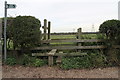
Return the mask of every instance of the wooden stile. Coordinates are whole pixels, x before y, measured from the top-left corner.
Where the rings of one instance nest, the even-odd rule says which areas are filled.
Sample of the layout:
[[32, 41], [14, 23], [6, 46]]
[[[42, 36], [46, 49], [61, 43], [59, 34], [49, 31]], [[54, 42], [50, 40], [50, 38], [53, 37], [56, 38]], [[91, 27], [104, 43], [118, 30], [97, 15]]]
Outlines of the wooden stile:
[[53, 65], [53, 57], [57, 50], [58, 49], [52, 49], [48, 54], [48, 65], [51, 66]]

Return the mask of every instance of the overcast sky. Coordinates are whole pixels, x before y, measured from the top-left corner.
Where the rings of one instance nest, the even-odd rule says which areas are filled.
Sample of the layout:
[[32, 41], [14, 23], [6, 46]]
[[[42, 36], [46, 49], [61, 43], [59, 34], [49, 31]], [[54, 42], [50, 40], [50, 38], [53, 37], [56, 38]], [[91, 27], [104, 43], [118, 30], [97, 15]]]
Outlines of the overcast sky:
[[[15, 4], [17, 5], [16, 9], [8, 9], [8, 16], [12, 16], [14, 17], [20, 15], [27, 15], [34, 16], [40, 20], [43, 26], [43, 20], [46, 19], [52, 23], [52, 32], [70, 32], [77, 31], [77, 28], [81, 27], [83, 31], [98, 31], [99, 27], [99, 25], [103, 23], [106, 20], [114, 19], [118, 19], [118, 1], [120, 0], [7, 0], [7, 3], [10, 4]], [[4, 17], [4, 0], [0, 0], [0, 17]], [[95, 26], [94, 27], [94, 28], [91, 27]]]

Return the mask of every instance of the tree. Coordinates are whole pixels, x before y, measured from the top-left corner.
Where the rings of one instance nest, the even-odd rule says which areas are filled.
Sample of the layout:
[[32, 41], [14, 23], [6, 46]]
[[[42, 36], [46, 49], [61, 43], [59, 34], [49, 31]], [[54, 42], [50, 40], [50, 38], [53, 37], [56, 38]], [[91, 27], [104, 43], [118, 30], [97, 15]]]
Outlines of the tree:
[[120, 31], [120, 21], [118, 20], [108, 20], [104, 22], [100, 25], [99, 30], [101, 33], [105, 33], [107, 37], [107, 38], [112, 39], [118, 39]]
[[[13, 27], [13, 23], [14, 17], [7, 17], [7, 30], [6, 28], [7, 35], [6, 33], [7, 37], [7, 38], [11, 38], [12, 36], [11, 32], [12, 34], [11, 27], [12, 25]], [[2, 19], [2, 30], [3, 32], [4, 30], [4, 18], [0, 18]], [[2, 31], [2, 35], [3, 36], [4, 35]]]
[[26, 50], [24, 49], [28, 49], [35, 46], [35, 45], [39, 43], [41, 34], [40, 27], [41, 25], [39, 20], [34, 17], [30, 16], [16, 16], [18, 17], [14, 18], [13, 22], [13, 26], [11, 26], [11, 29], [13, 37], [13, 41], [15, 48], [20, 48], [22, 51], [23, 52]]
[[8, 40], [8, 38], [12, 40], [13, 34], [12, 35], [13, 30], [12, 32], [13, 28], [12, 30], [13, 26], [12, 28], [13, 24], [13, 22], [14, 18], [12, 17], [8, 17], [7, 20], [7, 30], [6, 28], [7, 35], [6, 33], [7, 37]]
[[13, 26], [12, 28], [13, 24], [13, 22], [14, 18], [12, 17], [8, 17], [7, 20], [7, 24], [6, 33], [7, 31], [6, 36], [7, 40], [8, 48], [10, 48], [10, 41], [13, 40], [13, 32], [12, 34], [13, 30], [12, 32], [13, 28], [12, 30]]
[[120, 45], [120, 33], [119, 35], [120, 31], [120, 21], [118, 20], [108, 20], [104, 22], [100, 25], [99, 30], [101, 33], [105, 33], [107, 38], [106, 43], [108, 48], [106, 50], [107, 56], [110, 64], [111, 62], [112, 64], [116, 63], [120, 65], [119, 61], [118, 58], [119, 60], [118, 56], [120, 56], [119, 52], [120, 54], [120, 50], [119, 49], [115, 49], [115, 48], [111, 46], [116, 45]]

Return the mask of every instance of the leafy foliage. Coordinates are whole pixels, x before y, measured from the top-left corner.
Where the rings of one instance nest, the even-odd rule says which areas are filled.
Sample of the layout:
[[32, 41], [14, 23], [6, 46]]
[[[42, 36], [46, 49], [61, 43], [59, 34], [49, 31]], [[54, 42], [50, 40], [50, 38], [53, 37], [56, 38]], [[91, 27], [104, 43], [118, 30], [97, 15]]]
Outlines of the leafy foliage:
[[5, 64], [10, 65], [15, 65], [16, 63], [16, 59], [12, 57], [8, 58], [7, 58], [5, 62]]
[[40, 21], [34, 17], [30, 16], [18, 16], [14, 19], [13, 24], [12, 28], [11, 26], [12, 31], [11, 29], [13, 36], [13, 42], [16, 48], [17, 47], [22, 49], [27, 48], [29, 48], [35, 46], [35, 44], [37, 44], [40, 40], [40, 35], [41, 33], [40, 28], [41, 24], [40, 26]]
[[13, 26], [12, 28], [14, 19], [13, 17], [8, 17], [7, 20], [7, 30], [6, 28], [7, 36], [7, 40], [8, 38], [12, 40], [13, 36]]
[[120, 21], [118, 20], [108, 20], [104, 22], [100, 25], [99, 30], [101, 33], [105, 33], [107, 37], [109, 37], [111, 39], [115, 39], [119, 36], [120, 28]]
[[110, 66], [115, 66], [118, 65], [116, 66], [120, 65], [120, 61], [119, 63], [120, 57], [120, 50], [118, 49], [109, 49], [107, 52], [107, 64], [108, 62]]
[[47, 64], [47, 60], [45, 60], [39, 59], [35, 57], [31, 57], [26, 54], [22, 55], [19, 59], [13, 58], [15, 57], [10, 57], [6, 59], [5, 64], [9, 65], [13, 65], [17, 64], [27, 66], [32, 66], [39, 67], [44, 65]]
[[46, 64], [46, 61], [44, 61], [41, 59], [35, 59], [32, 64], [33, 66], [38, 67], [42, 66]]
[[109, 20], [104, 22], [100, 25], [99, 29], [101, 33], [105, 33], [107, 37], [106, 42], [106, 44], [104, 44], [108, 47], [107, 48], [105, 52], [105, 55], [107, 52], [107, 60], [110, 62], [107, 62], [114, 65], [116, 62], [118, 64], [119, 63], [117, 59], [118, 57], [119, 56], [120, 56], [118, 53], [120, 52], [120, 50], [114, 49], [113, 45], [120, 45], [120, 33], [119, 35], [120, 31], [120, 21], [118, 20]]
[[[8, 48], [12, 47], [10, 45], [10, 40], [14, 39], [13, 38], [13, 33], [12, 35], [13, 30], [12, 32], [13, 29], [12, 29], [14, 17], [7, 17], [7, 25], [6, 30], [7, 34], [6, 32], [6, 36], [8, 43]], [[2, 37], [4, 37], [4, 18], [0, 18], [2, 19]]]
[[[6, 30], [7, 34], [5, 35], [7, 35], [7, 39], [10, 38], [11, 40], [12, 36], [12, 30], [11, 32], [12, 27], [10, 27], [14, 25], [13, 24], [14, 17], [7, 17], [7, 29]], [[4, 18], [0, 18], [2, 19], [2, 30], [3, 32], [4, 30]], [[2, 37], [4, 35], [2, 31], [2, 33]]]
[[106, 56], [104, 54], [100, 53], [93, 53], [89, 55], [90, 57], [90, 61], [92, 65], [92, 67], [104, 67], [105, 66], [107, 61], [106, 60]]
[[85, 68], [98, 67], [104, 67], [105, 65], [106, 60], [104, 55], [96, 53], [92, 53], [90, 54], [85, 56], [77, 57], [70, 57], [64, 58], [62, 59], [62, 63], [60, 67], [63, 69], [70, 69], [75, 68], [73, 69], [80, 68]]

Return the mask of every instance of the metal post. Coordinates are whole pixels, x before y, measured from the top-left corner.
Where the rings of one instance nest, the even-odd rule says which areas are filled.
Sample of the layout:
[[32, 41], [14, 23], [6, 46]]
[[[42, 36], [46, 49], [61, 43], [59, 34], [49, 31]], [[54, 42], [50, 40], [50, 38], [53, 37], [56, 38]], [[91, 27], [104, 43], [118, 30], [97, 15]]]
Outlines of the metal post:
[[118, 3], [118, 20], [120, 20], [120, 0]]
[[0, 19], [0, 80], [2, 79], [2, 19]]
[[7, 53], [6, 55], [7, 51], [7, 47], [6, 40], [7, 42], [6, 37], [6, 33], [7, 21], [7, 1], [5, 1], [5, 11], [4, 24], [4, 58], [6, 61]]

